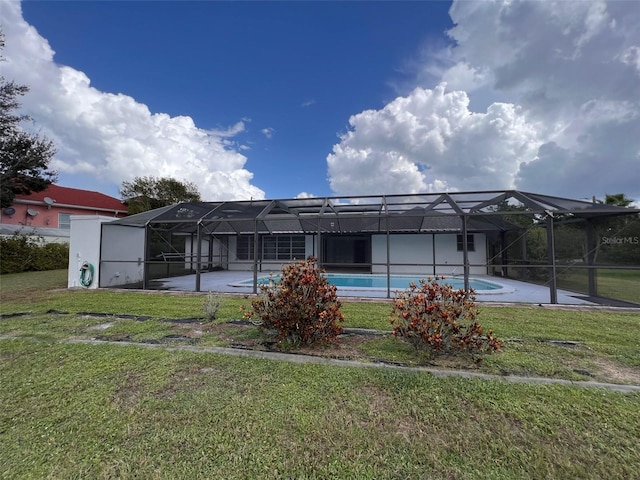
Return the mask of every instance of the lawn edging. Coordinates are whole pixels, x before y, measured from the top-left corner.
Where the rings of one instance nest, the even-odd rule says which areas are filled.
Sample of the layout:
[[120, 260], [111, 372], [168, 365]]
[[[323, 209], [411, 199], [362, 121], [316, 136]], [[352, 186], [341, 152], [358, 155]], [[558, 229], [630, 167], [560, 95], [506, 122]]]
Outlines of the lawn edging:
[[[164, 349], [168, 351], [187, 351], [195, 353], [210, 353], [288, 362], [293, 363], [307, 363], [345, 367], [386, 368], [410, 372], [420, 372], [429, 373], [437, 377], [456, 377], [489, 380], [499, 380], [517, 383], [533, 383], [596, 388], [602, 388], [623, 393], [640, 392], [640, 385], [615, 384], [591, 381], [576, 381], [538, 377], [528, 377], [507, 375], [503, 376], [458, 370], [448, 370], [425, 367], [411, 367], [379, 362], [366, 362], [328, 358], [310, 355], [231, 348], [226, 347], [182, 345], [178, 346], [170, 346], [159, 344], [150, 344], [122, 341], [109, 341], [90, 339], [66, 339], [63, 343], [98, 345], [130, 346], [151, 349]], [[0, 336], [0, 340], [7, 339]]]

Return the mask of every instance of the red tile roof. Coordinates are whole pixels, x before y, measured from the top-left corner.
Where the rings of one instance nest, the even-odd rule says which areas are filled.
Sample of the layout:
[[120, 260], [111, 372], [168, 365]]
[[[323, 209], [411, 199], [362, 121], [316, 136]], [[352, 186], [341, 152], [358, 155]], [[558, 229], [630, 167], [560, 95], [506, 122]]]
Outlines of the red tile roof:
[[46, 196], [53, 199], [55, 203], [59, 204], [103, 209], [126, 212], [127, 209], [120, 199], [115, 198], [98, 192], [65, 187], [52, 184], [45, 190], [27, 195], [16, 195], [15, 200], [43, 201]]

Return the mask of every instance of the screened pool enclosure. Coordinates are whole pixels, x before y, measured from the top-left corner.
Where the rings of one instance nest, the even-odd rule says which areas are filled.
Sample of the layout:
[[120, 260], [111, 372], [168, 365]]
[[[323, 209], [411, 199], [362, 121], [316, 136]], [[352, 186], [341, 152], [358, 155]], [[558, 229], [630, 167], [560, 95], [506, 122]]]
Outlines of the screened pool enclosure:
[[587, 201], [562, 198], [512, 190], [421, 194], [185, 203], [177, 204], [102, 224], [99, 273], [99, 287], [162, 289], [163, 279], [191, 275], [193, 291], [201, 291], [202, 276], [230, 271], [247, 272], [247, 278], [253, 278], [253, 292], [257, 291], [257, 278], [266, 272], [279, 271], [283, 264], [312, 256], [316, 257], [320, 266], [329, 272], [355, 272], [389, 276], [408, 273], [423, 276], [460, 276], [468, 289], [470, 276], [502, 277], [543, 285], [549, 289], [549, 303], [557, 303], [557, 288], [583, 293], [599, 303], [610, 303], [607, 299], [640, 303], [637, 293], [625, 290], [625, 278], [637, 287], [640, 274], [640, 210]]

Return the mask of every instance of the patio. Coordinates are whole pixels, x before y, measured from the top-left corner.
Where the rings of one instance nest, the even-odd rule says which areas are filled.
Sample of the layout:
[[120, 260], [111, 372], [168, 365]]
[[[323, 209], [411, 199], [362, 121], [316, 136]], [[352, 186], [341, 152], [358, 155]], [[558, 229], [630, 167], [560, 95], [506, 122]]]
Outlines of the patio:
[[[477, 276], [477, 278], [500, 284], [505, 287], [501, 292], [477, 294], [477, 301], [482, 302], [541, 304], [550, 304], [549, 286], [532, 284], [509, 279], [486, 276]], [[222, 293], [252, 294], [252, 286], [241, 287], [232, 285], [253, 278], [251, 272], [242, 271], [201, 272], [200, 290], [204, 292], [212, 291]], [[154, 280], [154, 288], [181, 291], [195, 291], [196, 274], [176, 277], [165, 278]], [[587, 300], [586, 295], [558, 289], [558, 304], [567, 305], [598, 305]], [[338, 296], [348, 298], [386, 298], [386, 291], [375, 290], [365, 291], [361, 289], [356, 290], [338, 287]], [[271, 272], [261, 272], [259, 276], [267, 276]]]

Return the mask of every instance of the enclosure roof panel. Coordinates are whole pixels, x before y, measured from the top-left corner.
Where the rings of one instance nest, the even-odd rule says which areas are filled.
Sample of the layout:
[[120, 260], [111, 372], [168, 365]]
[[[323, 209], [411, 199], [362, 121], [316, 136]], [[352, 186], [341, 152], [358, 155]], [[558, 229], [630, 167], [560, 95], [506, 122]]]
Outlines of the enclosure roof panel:
[[123, 225], [134, 226], [138, 226], [143, 227], [150, 221], [154, 219], [175, 207], [175, 205], [171, 205], [156, 209], [128, 216], [110, 223]]
[[456, 192], [286, 199], [180, 203], [117, 220], [111, 223], [136, 226], [164, 224], [163, 228], [184, 232], [194, 232], [196, 224], [202, 224], [210, 234], [232, 234], [257, 231], [270, 233], [287, 232], [316, 232], [337, 233], [394, 231], [399, 232], [442, 231], [461, 230], [462, 217], [466, 217], [468, 230], [510, 230], [516, 225], [509, 220], [518, 215], [556, 216], [588, 218], [593, 217], [638, 214], [640, 209], [622, 207], [597, 203], [593, 201], [571, 199], [514, 190], [494, 190], [488, 191]]

